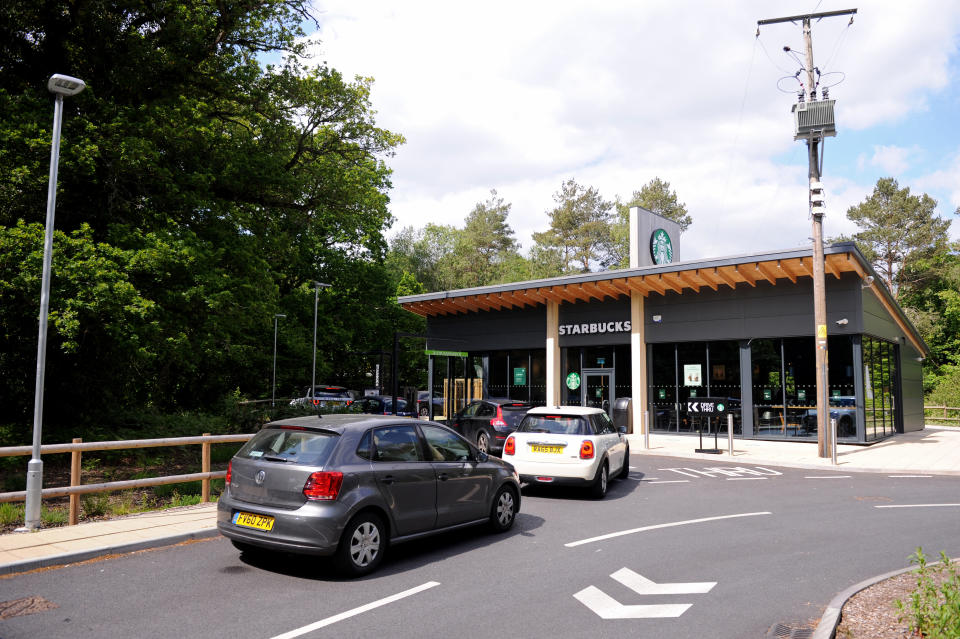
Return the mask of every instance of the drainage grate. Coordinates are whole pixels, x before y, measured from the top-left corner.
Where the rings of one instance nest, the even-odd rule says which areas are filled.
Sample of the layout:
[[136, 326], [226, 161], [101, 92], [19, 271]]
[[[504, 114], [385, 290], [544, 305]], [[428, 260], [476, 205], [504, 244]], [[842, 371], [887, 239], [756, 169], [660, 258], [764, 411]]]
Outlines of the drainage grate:
[[810, 639], [813, 635], [813, 630], [809, 628], [795, 628], [779, 623], [778, 623], [769, 629], [766, 636], [771, 639]]
[[0, 620], [37, 613], [57, 608], [57, 604], [49, 601], [42, 597], [36, 596], [3, 602], [0, 602]]

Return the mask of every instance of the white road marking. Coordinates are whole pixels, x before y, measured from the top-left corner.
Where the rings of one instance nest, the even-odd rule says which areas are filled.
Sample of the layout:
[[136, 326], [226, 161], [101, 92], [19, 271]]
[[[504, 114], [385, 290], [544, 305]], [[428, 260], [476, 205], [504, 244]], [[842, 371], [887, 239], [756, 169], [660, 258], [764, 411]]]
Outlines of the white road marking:
[[759, 466], [751, 468], [737, 466], [735, 467], [706, 467], [702, 469], [698, 469], [686, 467], [662, 468], [658, 470], [675, 472], [679, 474], [696, 478], [706, 477], [713, 478], [717, 478], [717, 476], [779, 476], [783, 473]]
[[675, 527], [683, 525], [723, 520], [728, 519], [766, 515], [770, 515], [773, 513], [768, 511], [759, 512], [736, 514], [681, 521], [654, 525], [621, 531], [577, 541], [565, 544], [565, 547], [574, 547], [594, 542], [637, 533], [666, 528]]
[[930, 478], [933, 476], [929, 475], [890, 475], [889, 478]]
[[767, 477], [730, 477], [725, 479], [728, 481], [733, 481], [754, 480], [767, 480]]
[[396, 594], [364, 605], [324, 619], [302, 627], [274, 637], [271, 639], [292, 639], [343, 620], [413, 595], [439, 585], [439, 582], [431, 581], [414, 588]]
[[848, 478], [853, 477], [849, 475], [831, 475], [829, 476], [805, 476], [804, 479], [827, 479]]
[[945, 503], [941, 504], [913, 504], [891, 505], [879, 505], [873, 507], [877, 508], [913, 508], [936, 507], [960, 507], [960, 503]]
[[623, 568], [610, 575], [611, 577], [640, 595], [662, 595], [708, 593], [718, 582], [657, 583], [627, 568]]
[[622, 604], [594, 586], [590, 586], [585, 589], [572, 595], [603, 619], [665, 618], [675, 618], [683, 614], [692, 604], [629, 605]]
[[635, 481], [646, 483], [662, 484], [669, 483], [689, 483], [690, 480], [665, 480], [643, 479], [638, 479], [630, 477]]

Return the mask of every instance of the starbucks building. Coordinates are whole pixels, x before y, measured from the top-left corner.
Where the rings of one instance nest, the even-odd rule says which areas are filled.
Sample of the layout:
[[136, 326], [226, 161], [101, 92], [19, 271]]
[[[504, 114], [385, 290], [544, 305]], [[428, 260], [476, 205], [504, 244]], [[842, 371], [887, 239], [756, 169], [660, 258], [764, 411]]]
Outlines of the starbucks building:
[[[401, 306], [426, 318], [430, 391], [452, 411], [479, 397], [506, 397], [542, 405], [590, 405], [613, 411], [629, 403], [634, 433], [647, 423], [652, 433], [691, 433], [704, 426], [702, 418], [688, 412], [689, 401], [701, 397], [724, 398], [738, 438], [817, 440], [816, 374], [813, 299], [813, 253], [811, 248], [761, 252], [749, 255], [683, 262], [679, 258], [679, 225], [643, 209], [631, 209], [631, 268], [401, 297]], [[841, 243], [825, 246], [829, 415], [837, 420], [838, 442], [871, 443], [894, 433], [923, 429], [922, 361], [928, 352], [927, 346], [854, 244]]]

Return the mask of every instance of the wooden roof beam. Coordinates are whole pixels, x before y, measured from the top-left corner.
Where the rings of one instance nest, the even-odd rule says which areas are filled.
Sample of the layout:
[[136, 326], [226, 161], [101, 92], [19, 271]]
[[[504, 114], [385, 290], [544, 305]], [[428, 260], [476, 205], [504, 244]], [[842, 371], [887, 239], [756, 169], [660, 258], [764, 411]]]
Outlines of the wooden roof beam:
[[537, 289], [538, 294], [547, 300], [560, 304], [564, 303], [565, 301], [563, 298], [555, 293], [550, 289], [545, 287]]
[[835, 256], [831, 255], [832, 256], [824, 256], [824, 263], [825, 271], [833, 275], [836, 279], [840, 279], [841, 276], [835, 265]]
[[[663, 276], [666, 274], [659, 274], [654, 278], [650, 279], [656, 279], [658, 284], [659, 284], [666, 289], [672, 290], [677, 293], [681, 294], [684, 287], [682, 283], [672, 282]], [[645, 275], [645, 282], [647, 281]]]
[[653, 283], [646, 280], [646, 276], [642, 276], [635, 278], [625, 279], [626, 286], [632, 291], [637, 292], [646, 297], [648, 296], [651, 290], [663, 295], [664, 294], [663, 289], [660, 288]]
[[551, 291], [563, 299], [564, 302], [569, 303], [574, 303], [579, 299], [574, 295], [573, 291], [569, 291], [565, 286], [558, 287], [554, 286], [555, 287], [551, 287]]
[[746, 276], [744, 272], [739, 269], [739, 266], [734, 266], [733, 269], [739, 278], [748, 284], [752, 287], [756, 287], [756, 280], [750, 278]]
[[713, 274], [723, 283], [730, 287], [731, 289], [735, 289], [737, 285], [738, 281], [731, 276], [726, 272], [715, 267], [713, 270]]
[[631, 289], [627, 285], [627, 281], [624, 277], [620, 279], [612, 280], [605, 280], [605, 283], [622, 294], [628, 296], [631, 294]]
[[693, 271], [680, 271], [673, 274], [679, 282], [690, 288], [695, 292], [699, 293], [699, 292], [703, 285], [694, 280], [695, 275]]
[[846, 253], [846, 259], [851, 271], [855, 272], [861, 279], [866, 279], [868, 275], [859, 262], [851, 253]]
[[608, 294], [593, 282], [581, 282], [581, 288], [591, 296], [601, 302]]
[[603, 280], [595, 282], [595, 284], [598, 288], [613, 299], [616, 299], [622, 295], [624, 295], [608, 281]]
[[759, 262], [754, 264], [756, 269], [768, 282], [776, 286], [777, 280], [776, 275], [767, 264], [768, 263]]
[[779, 259], [776, 264], [776, 268], [788, 278], [791, 282], [795, 284], [797, 283], [797, 279], [796, 275], [789, 270]]
[[698, 278], [714, 291], [718, 291], [718, 285], [719, 281], [710, 278], [711, 271], [708, 269], [703, 270], [699, 268], [696, 273]]
[[805, 257], [800, 259], [800, 268], [804, 271], [804, 275], [809, 277], [813, 277], [813, 262], [811, 257]]

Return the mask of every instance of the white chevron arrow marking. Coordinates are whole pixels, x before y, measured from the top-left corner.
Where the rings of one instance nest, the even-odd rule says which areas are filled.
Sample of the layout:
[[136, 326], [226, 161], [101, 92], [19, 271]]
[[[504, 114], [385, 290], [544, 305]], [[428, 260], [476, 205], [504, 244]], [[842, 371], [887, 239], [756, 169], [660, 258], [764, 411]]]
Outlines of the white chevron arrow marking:
[[627, 568], [622, 568], [611, 575], [612, 578], [641, 595], [662, 595], [708, 593], [718, 582], [665, 583], [658, 584]]
[[572, 595], [578, 600], [589, 608], [603, 619], [669, 618], [680, 617], [692, 604], [633, 605], [626, 605], [622, 604], [594, 586], [590, 586], [585, 589]]

